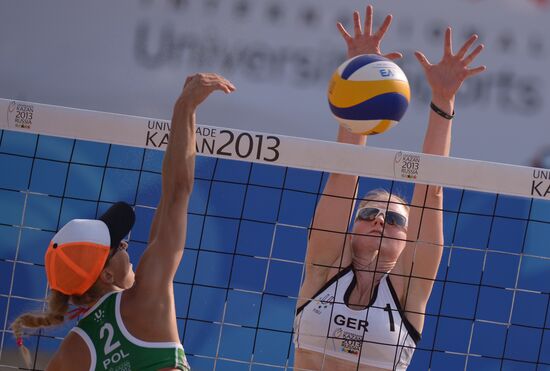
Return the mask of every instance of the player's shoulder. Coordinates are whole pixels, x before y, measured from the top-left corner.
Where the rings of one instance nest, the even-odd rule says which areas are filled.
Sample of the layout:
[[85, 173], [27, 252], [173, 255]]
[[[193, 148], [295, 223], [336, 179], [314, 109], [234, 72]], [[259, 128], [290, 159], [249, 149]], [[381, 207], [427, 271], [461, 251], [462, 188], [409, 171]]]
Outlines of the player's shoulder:
[[58, 371], [71, 370], [89, 370], [90, 367], [91, 357], [88, 347], [84, 339], [74, 331], [70, 331], [62, 342], [58, 350], [51, 359], [46, 370], [47, 371], [54, 370]]

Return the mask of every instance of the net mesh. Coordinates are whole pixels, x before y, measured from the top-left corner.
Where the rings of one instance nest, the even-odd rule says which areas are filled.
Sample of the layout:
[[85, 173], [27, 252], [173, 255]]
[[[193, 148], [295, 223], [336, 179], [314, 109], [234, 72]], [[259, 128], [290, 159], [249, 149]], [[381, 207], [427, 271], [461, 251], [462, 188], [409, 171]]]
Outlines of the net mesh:
[[[326, 172], [214, 157], [198, 156], [194, 188], [189, 207], [188, 233], [183, 260], [174, 281], [178, 327], [192, 370], [291, 370], [294, 362], [293, 324], [297, 299], [303, 275], [308, 234], [314, 211], [328, 176]], [[550, 206], [546, 200], [462, 189], [444, 188], [444, 252], [426, 312], [424, 329], [409, 370], [550, 370], [550, 253], [546, 241], [550, 226]], [[94, 218], [116, 201], [122, 200], [134, 205], [137, 219], [130, 236], [130, 257], [135, 266], [146, 246], [149, 228], [160, 194], [162, 151], [3, 130], [0, 134], [0, 316], [1, 325], [0, 369], [23, 369], [9, 325], [19, 313], [43, 309], [47, 290], [43, 262], [44, 250], [55, 231], [72, 218]], [[25, 341], [33, 355], [34, 369], [43, 370], [52, 354], [75, 321], [68, 321], [65, 325], [31, 334]], [[386, 188], [410, 201], [413, 187], [412, 183], [368, 177], [360, 177], [358, 196], [376, 188]], [[544, 192], [544, 185], [533, 184], [537, 192]]]

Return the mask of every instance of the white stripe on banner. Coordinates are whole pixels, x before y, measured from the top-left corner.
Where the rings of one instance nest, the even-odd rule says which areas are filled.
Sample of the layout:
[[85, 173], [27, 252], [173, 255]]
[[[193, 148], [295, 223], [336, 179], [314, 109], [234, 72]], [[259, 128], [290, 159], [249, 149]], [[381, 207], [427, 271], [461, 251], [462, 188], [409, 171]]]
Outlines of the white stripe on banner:
[[[550, 199], [550, 170], [505, 164], [430, 155], [418, 153], [345, 144], [202, 125], [197, 125], [197, 151], [206, 156], [307, 169], [410, 182], [416, 182], [470, 190], [546, 199]], [[0, 99], [0, 129], [78, 139], [152, 149], [166, 149], [171, 122], [163, 120], [10, 100]]]

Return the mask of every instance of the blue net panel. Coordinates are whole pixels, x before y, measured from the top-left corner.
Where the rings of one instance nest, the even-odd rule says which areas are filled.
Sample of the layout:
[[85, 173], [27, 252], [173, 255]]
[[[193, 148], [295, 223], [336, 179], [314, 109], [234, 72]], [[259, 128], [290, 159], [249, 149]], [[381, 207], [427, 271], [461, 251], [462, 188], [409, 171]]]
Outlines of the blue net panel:
[[[309, 225], [327, 177], [326, 173], [198, 156], [195, 183], [189, 207], [188, 233], [183, 260], [174, 281], [179, 332], [193, 370], [292, 370], [294, 352], [292, 337], [296, 303], [303, 274]], [[550, 370], [550, 249], [547, 241], [550, 234], [550, 204], [546, 201], [446, 188], [444, 196], [444, 254], [426, 313], [426, 325], [409, 370]], [[135, 206], [136, 224], [131, 233], [129, 253], [134, 267], [146, 247], [149, 228], [160, 194], [162, 152], [75, 140], [2, 131], [0, 135], [0, 317], [1, 327], [0, 370], [23, 367], [9, 325], [14, 318], [25, 311], [43, 310], [47, 287], [43, 263], [44, 250], [57, 229], [73, 218], [94, 218], [116, 201], [123, 200]], [[32, 334], [25, 340], [34, 357], [34, 368], [41, 371], [74, 322], [69, 320], [66, 325]], [[377, 179], [361, 178], [359, 196], [374, 188], [387, 188], [410, 200], [413, 185]]]

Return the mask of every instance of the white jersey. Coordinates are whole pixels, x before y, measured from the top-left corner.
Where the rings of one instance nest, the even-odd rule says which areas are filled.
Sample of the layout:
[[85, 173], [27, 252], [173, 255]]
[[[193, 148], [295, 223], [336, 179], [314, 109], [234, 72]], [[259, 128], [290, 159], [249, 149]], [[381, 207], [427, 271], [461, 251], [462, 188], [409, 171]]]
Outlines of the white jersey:
[[406, 370], [412, 358], [416, 345], [420, 339], [420, 335], [404, 316], [397, 296], [387, 274], [383, 276], [379, 284], [374, 291], [371, 302], [364, 310], [352, 310], [346, 304], [356, 281], [354, 271], [349, 266], [325, 284], [313, 298], [298, 309], [294, 324], [294, 339], [295, 347], [326, 354], [326, 355], [358, 364], [393, 370]]

